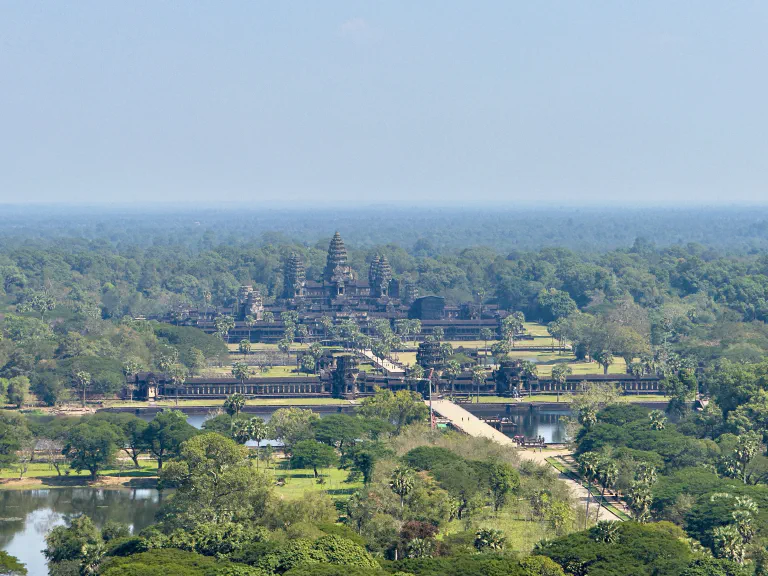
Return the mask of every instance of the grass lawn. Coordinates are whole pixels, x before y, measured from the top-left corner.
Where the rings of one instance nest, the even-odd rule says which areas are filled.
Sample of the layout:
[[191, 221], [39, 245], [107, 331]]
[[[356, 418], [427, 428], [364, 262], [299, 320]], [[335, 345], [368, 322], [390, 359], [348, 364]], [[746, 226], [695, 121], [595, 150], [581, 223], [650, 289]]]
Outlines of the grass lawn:
[[[251, 352], [266, 351], [279, 351], [277, 343], [257, 343], [251, 343]], [[243, 357], [239, 352], [239, 342], [232, 342], [228, 344], [229, 351], [237, 354], [239, 356]], [[291, 346], [291, 351], [297, 350], [301, 350], [309, 348], [309, 344], [305, 343], [300, 343], [294, 342]]]
[[[543, 539], [551, 536], [552, 532], [546, 522], [522, 520], [517, 512], [503, 510], [496, 514], [489, 508], [483, 511], [479, 519], [475, 516], [472, 520], [472, 527], [501, 529], [506, 537], [505, 550], [510, 550], [521, 553], [529, 553], [537, 543]], [[448, 526], [446, 532], [450, 534], [466, 530], [466, 525], [463, 520], [453, 520]]]
[[[125, 466], [122, 471], [117, 468], [110, 468], [103, 471], [100, 475], [110, 476], [133, 477], [149, 477], [157, 475], [157, 463], [153, 460], [140, 460], [141, 468], [135, 469], [132, 462], [125, 461]], [[42, 477], [57, 476], [55, 469], [53, 469], [46, 463], [35, 463], [30, 464], [24, 477], [35, 478]], [[0, 478], [19, 478], [18, 469], [4, 469], [0, 471]], [[89, 477], [90, 473], [87, 471], [82, 471], [78, 474], [73, 468], [70, 472], [70, 477], [74, 476]], [[68, 465], [61, 466], [62, 474], [65, 474], [65, 470], [70, 470]]]
[[[262, 372], [253, 367], [252, 373], [252, 377], [256, 378], [263, 377], [284, 377], [300, 375], [301, 376], [307, 376], [307, 374], [294, 372], [296, 368], [295, 365], [289, 366], [273, 366], [267, 372]], [[224, 366], [222, 367], [215, 367], [204, 369], [204, 375], [211, 377], [232, 378], [232, 366]], [[242, 361], [242, 357], [238, 358], [234, 358], [234, 361]]]
[[276, 479], [282, 478], [286, 479], [284, 485], [274, 487], [277, 495], [286, 499], [299, 498], [306, 492], [318, 492], [325, 491], [334, 499], [347, 498], [356, 490], [363, 486], [362, 481], [347, 483], [348, 471], [334, 468], [317, 470], [325, 482], [320, 485], [316, 480], [312, 469], [298, 469], [290, 470], [282, 467], [287, 465], [286, 461], [279, 463], [277, 469], [270, 469]]

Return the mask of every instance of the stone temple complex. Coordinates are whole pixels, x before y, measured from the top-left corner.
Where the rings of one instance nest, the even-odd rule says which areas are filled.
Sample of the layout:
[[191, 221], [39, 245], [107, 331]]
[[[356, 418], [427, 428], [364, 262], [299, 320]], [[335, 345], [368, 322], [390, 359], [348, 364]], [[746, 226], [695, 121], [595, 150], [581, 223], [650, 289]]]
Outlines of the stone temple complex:
[[419, 319], [423, 331], [415, 338], [420, 339], [440, 328], [448, 340], [479, 340], [481, 329], [488, 328], [497, 335], [501, 335], [501, 321], [507, 313], [493, 305], [470, 302], [447, 306], [444, 298], [434, 295], [419, 296], [417, 285], [410, 278], [397, 278], [385, 254], [376, 254], [369, 264], [367, 273], [359, 274], [350, 264], [346, 247], [340, 233], [336, 232], [331, 239], [322, 273], [318, 278], [308, 278], [306, 265], [300, 254], [293, 252], [283, 261], [282, 287], [277, 298], [268, 300], [251, 286], [240, 287], [235, 305], [211, 310], [183, 310], [159, 319], [173, 323], [196, 326], [210, 333], [215, 331], [214, 318], [221, 313], [235, 318], [235, 328], [228, 333], [230, 341], [237, 342], [247, 337], [256, 342], [278, 342], [283, 336], [285, 328], [280, 315], [287, 311], [296, 311], [299, 324], [306, 326], [310, 339], [319, 339], [326, 332], [320, 319], [330, 318], [335, 324], [351, 320], [356, 322], [364, 334], [369, 334], [372, 321], [387, 319], [393, 325], [399, 319]]

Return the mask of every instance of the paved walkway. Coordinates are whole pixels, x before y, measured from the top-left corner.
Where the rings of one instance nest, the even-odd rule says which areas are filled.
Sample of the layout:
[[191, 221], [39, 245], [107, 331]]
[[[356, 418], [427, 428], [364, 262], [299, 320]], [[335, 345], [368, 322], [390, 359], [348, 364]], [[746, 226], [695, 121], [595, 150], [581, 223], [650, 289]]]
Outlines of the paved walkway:
[[[545, 460], [550, 457], [561, 456], [570, 454], [569, 450], [548, 450], [541, 452], [534, 449], [520, 449], [511, 438], [487, 424], [460, 406], [448, 400], [433, 400], [432, 405], [435, 413], [449, 420], [454, 428], [472, 436], [489, 438], [501, 444], [514, 447], [521, 459], [534, 461], [539, 464], [551, 465]], [[582, 507], [585, 506], [588, 492], [582, 485], [564, 474], [559, 473], [559, 479], [565, 482], [573, 496], [580, 502]], [[601, 507], [598, 520], [620, 521], [621, 519], [610, 511]], [[590, 507], [590, 515], [594, 518], [594, 501]]]
[[387, 376], [394, 377], [405, 377], [405, 371], [403, 367], [388, 360], [379, 358], [370, 349], [366, 349], [361, 352], [365, 357], [372, 361], [377, 367], [384, 370]]

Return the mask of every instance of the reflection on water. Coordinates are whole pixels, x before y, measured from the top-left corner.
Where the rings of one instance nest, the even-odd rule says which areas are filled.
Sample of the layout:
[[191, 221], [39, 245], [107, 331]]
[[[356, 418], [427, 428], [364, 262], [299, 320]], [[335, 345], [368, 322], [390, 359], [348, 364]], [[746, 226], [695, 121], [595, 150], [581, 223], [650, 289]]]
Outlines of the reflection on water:
[[68, 522], [72, 517], [82, 513], [90, 516], [99, 527], [110, 520], [127, 524], [137, 532], [153, 522], [155, 513], [160, 503], [160, 495], [155, 489], [108, 490], [89, 488], [62, 488], [50, 490], [0, 491], [0, 548], [18, 558], [26, 564], [30, 575], [47, 575], [47, 567], [41, 551], [45, 546], [44, 536], [54, 527]]
[[481, 418], [501, 417], [511, 419], [515, 424], [514, 428], [503, 430], [508, 436], [523, 435], [528, 438], [543, 437], [546, 443], [564, 443], [568, 441], [566, 426], [566, 418], [572, 413], [567, 406], [551, 408], [534, 407], [532, 410], [528, 405], [505, 404], [495, 405], [461, 405], [475, 415]]

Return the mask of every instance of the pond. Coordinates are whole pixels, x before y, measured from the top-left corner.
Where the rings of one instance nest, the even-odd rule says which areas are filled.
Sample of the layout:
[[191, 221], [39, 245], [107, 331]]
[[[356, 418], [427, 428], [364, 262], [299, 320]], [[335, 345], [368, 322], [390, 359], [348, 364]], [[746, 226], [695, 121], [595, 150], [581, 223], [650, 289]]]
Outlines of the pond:
[[99, 527], [109, 520], [128, 524], [136, 532], [151, 524], [161, 501], [159, 491], [152, 489], [123, 489], [109, 490], [90, 488], [63, 488], [51, 490], [0, 490], [0, 548], [26, 564], [29, 575], [47, 575], [46, 562], [42, 552], [45, 546], [45, 535], [56, 526], [66, 524], [73, 516], [86, 513]]

